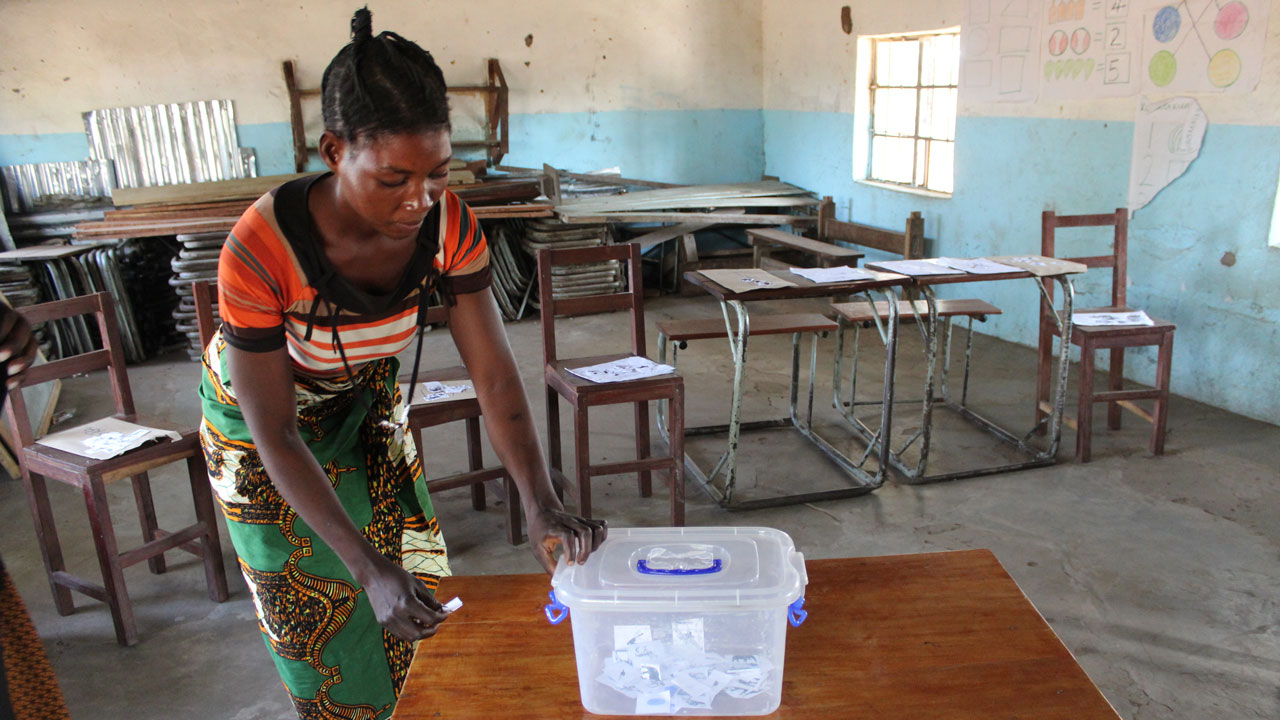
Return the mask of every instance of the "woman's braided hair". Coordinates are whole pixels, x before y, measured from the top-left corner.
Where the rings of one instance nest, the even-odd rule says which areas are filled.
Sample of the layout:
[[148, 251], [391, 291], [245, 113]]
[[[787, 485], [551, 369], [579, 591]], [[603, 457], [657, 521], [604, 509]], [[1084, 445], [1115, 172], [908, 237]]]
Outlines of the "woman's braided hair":
[[415, 43], [387, 30], [373, 36], [370, 10], [366, 7], [356, 11], [351, 21], [351, 42], [336, 55], [325, 70], [322, 82], [322, 110], [325, 129], [350, 142], [382, 134], [427, 131], [450, 128], [447, 88], [443, 73], [430, 54]]

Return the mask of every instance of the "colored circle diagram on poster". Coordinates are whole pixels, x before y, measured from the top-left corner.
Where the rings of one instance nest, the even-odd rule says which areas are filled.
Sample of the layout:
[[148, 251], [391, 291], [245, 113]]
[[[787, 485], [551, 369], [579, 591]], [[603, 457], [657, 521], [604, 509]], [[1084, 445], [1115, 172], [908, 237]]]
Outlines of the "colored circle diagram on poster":
[[1084, 28], [1078, 28], [1072, 34], [1070, 40], [1070, 45], [1073, 52], [1078, 55], [1084, 54], [1089, 48], [1091, 41], [1091, 37], [1089, 31]]
[[1233, 0], [1220, 9], [1215, 19], [1214, 26], [1216, 35], [1223, 40], [1232, 40], [1237, 38], [1243, 33], [1249, 22], [1249, 12], [1247, 6], [1238, 0]]
[[1158, 42], [1167, 43], [1173, 40], [1179, 32], [1181, 24], [1181, 17], [1177, 8], [1173, 6], [1165, 6], [1156, 13], [1152, 26], [1154, 37]]
[[1173, 80], [1177, 71], [1177, 61], [1173, 54], [1165, 50], [1156, 53], [1152, 58], [1149, 65], [1149, 74], [1152, 81], [1156, 86], [1163, 87], [1169, 85]]
[[1242, 68], [1242, 63], [1238, 54], [1230, 49], [1225, 49], [1214, 54], [1209, 63], [1208, 69], [1209, 79], [1215, 87], [1224, 88], [1230, 86], [1239, 78]]
[[1051, 36], [1049, 40], [1049, 51], [1052, 56], [1059, 56], [1063, 55], [1067, 48], [1069, 43], [1068, 37], [1065, 31], [1061, 30], [1056, 30]]

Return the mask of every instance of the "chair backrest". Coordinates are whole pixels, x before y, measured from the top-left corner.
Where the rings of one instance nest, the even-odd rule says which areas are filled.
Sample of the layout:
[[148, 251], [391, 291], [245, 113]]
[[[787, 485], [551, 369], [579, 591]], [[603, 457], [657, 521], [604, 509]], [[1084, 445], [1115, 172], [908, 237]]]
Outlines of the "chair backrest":
[[[646, 355], [643, 308], [643, 289], [640, 247], [634, 243], [562, 250], [542, 249], [537, 254], [541, 324], [543, 337], [544, 363], [553, 363], [557, 358], [554, 324], [556, 317], [580, 315], [625, 310], [630, 311], [632, 352], [637, 355]], [[552, 267], [603, 263], [616, 260], [625, 263], [628, 289], [624, 292], [555, 299], [552, 290]]]
[[[1059, 215], [1052, 211], [1044, 211], [1042, 215], [1042, 229], [1041, 254], [1048, 257], [1058, 257], [1080, 263], [1092, 268], [1112, 268], [1111, 305], [1121, 307], [1126, 305], [1127, 249], [1127, 233], [1128, 211], [1119, 207], [1114, 213], [1079, 215]], [[1056, 228], [1100, 227], [1113, 226], [1112, 252], [1108, 255], [1070, 257], [1057, 254]]]
[[[213, 299], [217, 294], [217, 280], [197, 280], [192, 282], [193, 300], [195, 307], [197, 327], [202, 347], [207, 347], [217, 329], [217, 324], [214, 318]], [[433, 325], [448, 323], [448, 308], [443, 305], [435, 305], [427, 309], [427, 323]]]
[[192, 282], [193, 303], [195, 307], [197, 328], [202, 347], [207, 347], [216, 330], [213, 307], [213, 298], [217, 291], [216, 280], [197, 280]]
[[[27, 387], [103, 368], [108, 369], [114, 397], [116, 413], [125, 417], [132, 417], [135, 412], [113, 300], [109, 293], [102, 292], [94, 294], [29, 306], [17, 309], [31, 325], [90, 314], [95, 314], [103, 348], [29, 367], [20, 378], [20, 387]], [[22, 447], [32, 444], [35, 439], [22, 391], [9, 392], [7, 415], [11, 430]]]

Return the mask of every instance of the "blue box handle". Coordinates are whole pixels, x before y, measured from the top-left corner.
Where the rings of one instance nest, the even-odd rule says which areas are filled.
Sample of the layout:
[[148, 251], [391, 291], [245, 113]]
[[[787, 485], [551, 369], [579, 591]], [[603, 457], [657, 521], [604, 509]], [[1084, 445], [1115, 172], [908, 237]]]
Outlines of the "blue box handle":
[[569, 614], [569, 608], [560, 602], [556, 597], [554, 590], [549, 592], [550, 603], [544, 606], [544, 611], [550, 623], [554, 625], [560, 624]]
[[804, 622], [808, 615], [807, 611], [802, 608], [806, 599], [802, 596], [788, 606], [788, 620], [793, 627], [798, 627]]
[[714, 559], [711, 565], [703, 568], [694, 568], [690, 569], [680, 568], [656, 568], [650, 567], [645, 559], [642, 558], [637, 561], [637, 569], [641, 574], [662, 575], [676, 575], [680, 576], [713, 574], [723, 570], [723, 563], [721, 559]]

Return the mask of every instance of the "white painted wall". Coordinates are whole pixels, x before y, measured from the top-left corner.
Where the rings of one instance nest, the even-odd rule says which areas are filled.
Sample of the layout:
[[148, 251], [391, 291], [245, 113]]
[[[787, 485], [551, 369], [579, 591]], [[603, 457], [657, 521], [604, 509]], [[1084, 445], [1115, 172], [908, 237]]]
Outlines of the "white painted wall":
[[[767, 110], [853, 113], [856, 93], [856, 36], [932, 30], [959, 25], [962, 31], [967, 0], [915, 0], [911, 2], [885, 2], [881, 0], [762, 0], [762, 37], [764, 46], [763, 107]], [[1255, 92], [1244, 94], [1203, 94], [1197, 96], [1212, 122], [1246, 125], [1280, 125], [1280, 0], [1272, 0], [1262, 79]], [[1037, 101], [1030, 103], [969, 103], [962, 88], [959, 113], [970, 116], [1026, 117], [1132, 121], [1137, 103], [1132, 97], [1070, 103]], [[840, 13], [843, 5], [850, 5], [854, 29], [848, 36], [841, 30]], [[1168, 3], [1164, 0], [1146, 0], [1157, 7]]]
[[[297, 61], [303, 86], [318, 86], [323, 68], [348, 39], [349, 16], [365, 1], [306, 0], [225, 0], [194, 2], [172, 0], [2, 0], [0, 10], [0, 135], [83, 132], [80, 113], [89, 109], [224, 97], [234, 99], [240, 124], [287, 122], [289, 116], [280, 67], [285, 58]], [[451, 83], [468, 84], [484, 79], [484, 58], [499, 58], [510, 86], [513, 114], [626, 110], [758, 109], [761, 105], [760, 0], [651, 0], [642, 4], [625, 0], [466, 0], [370, 0], [375, 32], [391, 29], [431, 50]]]

